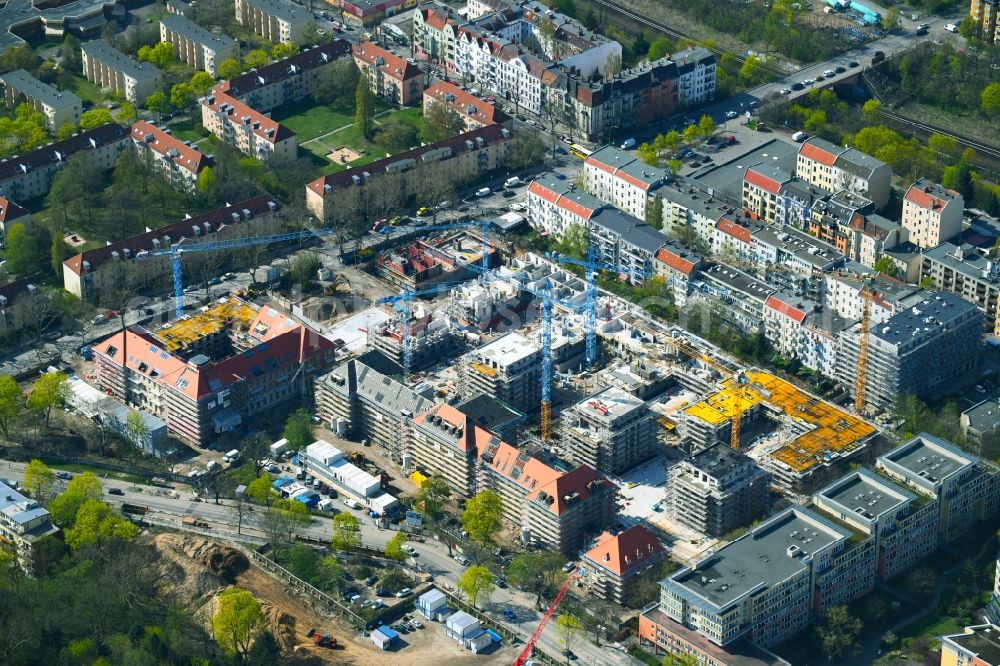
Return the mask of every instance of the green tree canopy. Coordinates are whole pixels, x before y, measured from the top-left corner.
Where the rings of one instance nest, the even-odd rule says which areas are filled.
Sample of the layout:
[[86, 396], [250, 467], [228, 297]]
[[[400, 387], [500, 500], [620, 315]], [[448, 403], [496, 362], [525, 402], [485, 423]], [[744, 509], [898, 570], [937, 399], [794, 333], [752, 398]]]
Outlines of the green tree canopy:
[[360, 77], [357, 84], [355, 96], [355, 124], [366, 140], [372, 140], [374, 129], [374, 103], [373, 96], [366, 77]]
[[891, 277], [896, 277], [898, 273], [898, 267], [889, 256], [883, 256], [876, 261], [873, 267], [874, 269]]
[[561, 554], [553, 552], [533, 552], [516, 555], [507, 570], [507, 577], [509, 581], [540, 597], [550, 591], [564, 579], [566, 575], [562, 568], [565, 563], [565, 559]]
[[558, 252], [569, 257], [582, 260], [586, 259], [590, 245], [589, 231], [583, 224], [571, 224], [565, 230], [557, 248]]
[[478, 493], [466, 502], [466, 506], [461, 516], [461, 523], [464, 529], [469, 535], [470, 540], [482, 546], [492, 543], [494, 533], [498, 531], [502, 525], [503, 504], [499, 494], [489, 490], [485, 490]]
[[494, 588], [494, 578], [492, 573], [485, 566], [479, 565], [474, 565], [465, 569], [460, 576], [457, 582], [457, 588], [467, 595], [471, 604], [475, 607], [479, 598], [489, 599], [493, 592]]
[[245, 68], [250, 69], [259, 68], [269, 64], [270, 60], [267, 53], [261, 49], [253, 49], [247, 53], [243, 63]]
[[217, 73], [220, 78], [227, 80], [236, 77], [243, 71], [240, 64], [237, 60], [229, 58], [222, 61], [217, 68]]
[[110, 110], [104, 107], [97, 107], [82, 113], [80, 120], [80, 127], [84, 130], [91, 130], [109, 123], [114, 122]]
[[14, 378], [8, 375], [0, 375], [0, 432], [4, 437], [8, 437], [12, 426], [24, 411], [25, 399], [22, 391]]
[[706, 139], [712, 136], [716, 130], [716, 124], [710, 115], [704, 113], [699, 120], [698, 127], [699, 133], [701, 137]]
[[171, 108], [168, 96], [162, 91], [155, 91], [146, 98], [145, 106], [148, 110], [158, 114], [164, 114], [169, 112]]
[[103, 500], [103, 489], [99, 481], [92, 472], [84, 472], [71, 479], [65, 490], [52, 501], [50, 507], [50, 512], [56, 524], [66, 527], [74, 524], [80, 507], [88, 500]]
[[646, 54], [647, 58], [652, 61], [662, 58], [670, 51], [670, 41], [665, 37], [661, 37], [651, 42]]
[[205, 166], [198, 175], [197, 184], [199, 192], [204, 193], [208, 193], [212, 188], [215, 182], [215, 177], [213, 169], [209, 166]]
[[56, 135], [56, 139], [61, 141], [69, 138], [78, 130], [77, 126], [72, 123], [67, 122], [62, 124], [57, 128]]
[[203, 71], [198, 71], [193, 74], [188, 84], [196, 96], [203, 96], [207, 94], [215, 83], [215, 79], [209, 74]]
[[39, 459], [32, 459], [26, 467], [23, 479], [24, 487], [28, 489], [32, 497], [39, 501], [44, 501], [51, 491], [55, 484], [55, 472]]
[[264, 616], [260, 604], [249, 591], [233, 586], [221, 593], [217, 598], [217, 610], [212, 619], [212, 628], [216, 641], [226, 653], [241, 659], [247, 655], [256, 637], [264, 625]]
[[855, 653], [859, 648], [858, 640], [864, 625], [861, 620], [852, 616], [846, 606], [836, 606], [828, 610], [824, 619], [817, 628], [817, 632], [824, 650], [831, 659], [838, 660], [845, 656]]
[[23, 223], [12, 225], [7, 234], [6, 269], [9, 273], [20, 275], [29, 275], [34, 273], [38, 270], [41, 254], [36, 240], [28, 231]]
[[559, 615], [555, 621], [555, 626], [560, 638], [564, 653], [568, 656], [574, 646], [584, 631], [583, 625], [580, 622], [574, 615], [567, 613]]
[[175, 61], [173, 46], [170, 42], [161, 42], [153, 45], [142, 46], [138, 49], [137, 56], [137, 60], [150, 62], [157, 67], [162, 69], [167, 67]]
[[427, 142], [432, 143], [457, 135], [465, 130], [465, 123], [459, 114], [446, 104], [434, 102], [430, 105], [425, 114], [424, 133], [424, 138]]
[[189, 83], [179, 83], [172, 86], [170, 93], [170, 101], [172, 105], [180, 109], [184, 109], [194, 102], [196, 95], [194, 90]]
[[73, 527], [64, 530], [66, 544], [75, 550], [90, 546], [100, 546], [110, 540], [130, 540], [139, 533], [138, 528], [119, 514], [115, 513], [108, 505], [99, 500], [87, 499], [82, 503], [77, 512]]
[[344, 512], [335, 516], [332, 522], [332, 527], [333, 531], [331, 543], [334, 550], [350, 551], [358, 548], [361, 544], [361, 539], [360, 524], [357, 518], [352, 514]]
[[440, 516], [445, 502], [452, 496], [452, 489], [445, 478], [439, 474], [435, 473], [428, 477], [417, 493], [415, 499], [417, 505], [423, 505], [424, 514], [432, 520]]
[[281, 60], [289, 57], [299, 52], [299, 46], [293, 42], [281, 42], [273, 46], [271, 50], [271, 57], [275, 60]]
[[682, 135], [684, 142], [689, 144], [694, 142], [698, 139], [700, 135], [700, 131], [697, 125], [692, 124], [686, 127], [683, 132]]
[[269, 507], [280, 495], [273, 489], [271, 478], [266, 475], [262, 475], [247, 484], [246, 495], [255, 502]]
[[35, 383], [28, 398], [27, 404], [30, 410], [44, 413], [46, 426], [48, 426], [52, 409], [63, 406], [69, 394], [68, 376], [61, 372], [50, 372], [42, 375]]
[[387, 543], [385, 547], [385, 554], [388, 558], [399, 561], [402, 561], [406, 559], [406, 553], [402, 550], [402, 546], [406, 543], [407, 537], [406, 533], [402, 532], [397, 532]]
[[1000, 82], [991, 82], [983, 88], [980, 97], [982, 111], [990, 117], [996, 117], [1000, 116]]
[[282, 434], [283, 438], [287, 440], [289, 447], [292, 451], [298, 451], [303, 449], [314, 441], [309, 413], [303, 409], [298, 409], [290, 415], [287, 420]]

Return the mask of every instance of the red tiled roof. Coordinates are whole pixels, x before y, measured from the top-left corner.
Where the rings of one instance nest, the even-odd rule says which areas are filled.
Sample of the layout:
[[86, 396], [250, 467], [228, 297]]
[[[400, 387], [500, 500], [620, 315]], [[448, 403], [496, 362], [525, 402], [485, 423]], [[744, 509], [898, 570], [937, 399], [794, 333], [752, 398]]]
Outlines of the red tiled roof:
[[[272, 144], [291, 138], [295, 135], [291, 130], [226, 93], [219, 92], [202, 99], [201, 104], [208, 107], [215, 112], [220, 112], [226, 114], [226, 121], [235, 124], [249, 125], [257, 136]], [[224, 112], [221, 107], [224, 103], [228, 105]]]
[[694, 271], [695, 263], [685, 258], [666, 248], [661, 248], [656, 255], [656, 259], [662, 262], [668, 266], [689, 276]]
[[[369, 66], [378, 66], [385, 75], [397, 80], [405, 82], [423, 75], [419, 67], [414, 63], [380, 47], [372, 42], [364, 42], [352, 46], [352, 52], [356, 61], [360, 61]], [[381, 63], [377, 62], [381, 58]]]
[[727, 218], [721, 218], [716, 225], [717, 229], [746, 243], [751, 243], [751, 231], [747, 228], [737, 224]]
[[513, 122], [508, 115], [493, 105], [468, 93], [452, 83], [438, 80], [423, 92], [425, 106], [430, 101], [444, 104], [462, 116], [475, 121], [483, 125], [496, 124], [509, 125]]
[[772, 295], [768, 297], [765, 302], [765, 306], [770, 308], [791, 319], [797, 323], [801, 324], [806, 317], [807, 313], [800, 310], [791, 305], [784, 302]]
[[744, 178], [745, 181], [772, 194], [777, 195], [781, 186], [780, 182], [755, 170], [750, 166], [746, 171]]
[[25, 209], [16, 203], [5, 197], [0, 196], [0, 223], [6, 224], [25, 216], [30, 215], [29, 211]]
[[596, 565], [610, 571], [619, 576], [624, 576], [630, 571], [640, 567], [664, 554], [665, 549], [656, 537], [641, 525], [635, 525], [616, 535], [605, 532], [600, 535], [595, 546], [583, 556]]
[[211, 160], [197, 149], [186, 144], [181, 140], [145, 121], [141, 120], [132, 126], [131, 131], [132, 138], [135, 143], [145, 145], [158, 154], [171, 160], [174, 164], [195, 174], [199, 173], [201, 169], [210, 164]]
[[811, 160], [819, 162], [827, 166], [833, 166], [837, 160], [837, 155], [829, 152], [807, 141], [800, 146], [799, 154]]
[[212, 226], [213, 232], [217, 232], [222, 226], [232, 224], [239, 218], [242, 222], [246, 217], [245, 211], [249, 211], [251, 218], [271, 212], [274, 205], [276, 211], [281, 207], [266, 196], [260, 196], [252, 199], [222, 208], [163, 227], [78, 254], [64, 261], [64, 268], [78, 275], [82, 274], [84, 261], [89, 262], [91, 271], [99, 269], [103, 264], [112, 259], [112, 252], [116, 250], [123, 259], [125, 248], [129, 249], [132, 257], [142, 251], [151, 251], [155, 249], [154, 239], [162, 240], [164, 236], [169, 236], [172, 245], [195, 236], [192, 228], [195, 224], [202, 228], [206, 222]]
[[439, 30], [444, 29], [449, 22], [449, 17], [432, 9], [422, 9], [421, 12], [424, 23], [425, 23]]
[[905, 199], [925, 209], [943, 209], [951, 199], [945, 200], [942, 196], [947, 195], [951, 198], [960, 196], [958, 192], [943, 187], [936, 184], [928, 187], [929, 192], [925, 191], [923, 187], [916, 184], [909, 187], [905, 195]]
[[528, 499], [539, 499], [543, 492], [555, 499], [550, 508], [553, 513], [560, 515], [571, 506], [566, 500], [566, 496], [576, 492], [580, 493], [580, 502], [585, 502], [591, 497], [589, 486], [593, 481], [603, 485], [611, 483], [602, 477], [592, 468], [586, 465], [581, 466], [567, 473], [562, 474], [549, 483], [541, 486], [537, 491], [529, 494]]
[[458, 439], [457, 444], [459, 450], [467, 453], [476, 449], [476, 442], [480, 437], [485, 441], [491, 435], [480, 427], [473, 425], [470, 429], [466, 415], [448, 404], [442, 403], [436, 405], [429, 410], [415, 417], [414, 422], [418, 424], [423, 424], [432, 416], [438, 416], [444, 422], [461, 430], [462, 434]]
[[549, 202], [555, 204], [559, 199], [561, 195], [558, 193], [544, 186], [536, 180], [533, 180], [528, 187], [528, 191], [539, 196]]
[[583, 219], [589, 220], [592, 216], [598, 212], [601, 208], [592, 209], [585, 206], [577, 201], [573, 200], [571, 195], [563, 195], [557, 203], [557, 205], [566, 210]]

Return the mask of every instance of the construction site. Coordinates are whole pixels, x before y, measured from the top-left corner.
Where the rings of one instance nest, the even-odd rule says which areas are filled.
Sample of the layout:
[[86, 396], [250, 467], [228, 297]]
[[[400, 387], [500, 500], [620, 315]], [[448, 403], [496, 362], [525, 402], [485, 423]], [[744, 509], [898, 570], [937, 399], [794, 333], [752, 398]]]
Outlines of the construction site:
[[[377, 275], [393, 285], [413, 291], [425, 290], [435, 285], [459, 282], [471, 276], [469, 266], [495, 265], [498, 252], [493, 244], [482, 234], [474, 234], [465, 229], [434, 239], [421, 239], [391, 247], [379, 253], [374, 259], [374, 270]], [[488, 257], [483, 260], [484, 253]]]

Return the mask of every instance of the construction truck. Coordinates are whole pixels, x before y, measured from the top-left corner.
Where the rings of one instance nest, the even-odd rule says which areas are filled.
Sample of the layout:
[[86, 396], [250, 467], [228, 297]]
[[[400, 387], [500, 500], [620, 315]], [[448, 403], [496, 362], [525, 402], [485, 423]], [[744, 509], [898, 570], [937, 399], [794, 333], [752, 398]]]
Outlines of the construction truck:
[[182, 525], [191, 527], [195, 527], [208, 528], [208, 524], [204, 521], [200, 520], [193, 516], [184, 516], [182, 519]]

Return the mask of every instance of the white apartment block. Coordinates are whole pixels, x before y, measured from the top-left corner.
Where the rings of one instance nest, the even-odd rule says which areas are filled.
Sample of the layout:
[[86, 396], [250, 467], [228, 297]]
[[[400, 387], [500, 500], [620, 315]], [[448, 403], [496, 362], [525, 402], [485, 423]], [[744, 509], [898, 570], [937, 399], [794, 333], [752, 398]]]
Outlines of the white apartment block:
[[549, 173], [531, 182], [528, 187], [526, 198], [528, 219], [533, 226], [544, 234], [550, 234], [559, 239], [570, 226], [579, 225], [589, 229], [589, 221], [595, 214], [606, 206], [604, 202], [585, 192], [575, 189], [573, 185], [558, 179]]
[[683, 108], [703, 104], [714, 99], [716, 87], [716, 61], [714, 56], [702, 46], [674, 53], [671, 57], [678, 67], [679, 80], [678, 85], [678, 105]]
[[132, 126], [131, 131], [133, 147], [137, 154], [161, 173], [166, 180], [179, 189], [192, 193], [196, 192], [200, 171], [211, 164], [211, 160], [202, 153], [198, 149], [145, 121], [139, 121]]
[[159, 89], [163, 79], [162, 73], [149, 63], [141, 63], [115, 49], [106, 40], [100, 39], [84, 43], [81, 48], [82, 53], [83, 71], [86, 78], [100, 87], [111, 89], [124, 95], [128, 101], [136, 105], [142, 105], [148, 96]]
[[237, 43], [226, 35], [213, 33], [183, 16], [171, 15], [160, 20], [160, 42], [172, 44], [176, 59], [198, 70], [202, 70], [216, 77], [218, 64], [227, 59], [239, 59], [239, 49]]
[[220, 92], [201, 99], [202, 119], [203, 126], [220, 139], [234, 146], [243, 153], [261, 160], [265, 163], [277, 164], [294, 160], [297, 155], [297, 136], [286, 127], [226, 94]]
[[838, 192], [847, 190], [871, 200], [879, 209], [889, 201], [891, 168], [886, 164], [853, 148], [842, 148], [822, 139], [813, 137], [808, 139], [800, 146], [796, 166], [796, 174], [800, 179], [830, 192]]
[[910, 240], [921, 248], [930, 249], [950, 240], [961, 232], [964, 212], [964, 200], [961, 194], [922, 177], [907, 189], [904, 199], [902, 213], [902, 226], [910, 231]]
[[13, 109], [22, 101], [26, 102], [35, 110], [43, 114], [48, 129], [53, 132], [65, 124], [78, 125], [82, 109], [82, 101], [70, 91], [61, 91], [36, 79], [23, 69], [19, 69], [0, 76], [0, 82], [3, 86], [6, 109]]
[[235, 0], [236, 21], [253, 33], [273, 42], [286, 42], [303, 43], [309, 23], [313, 18], [312, 14], [304, 9], [299, 9], [285, 0]]
[[31, 574], [35, 568], [34, 552], [38, 543], [44, 539], [56, 535], [60, 530], [52, 523], [50, 513], [34, 499], [25, 496], [4, 482], [0, 482], [0, 543], [11, 545], [17, 563], [24, 572]]
[[584, 187], [590, 194], [639, 219], [645, 221], [647, 216], [647, 205], [668, 179], [668, 174], [664, 170], [650, 166], [624, 151], [612, 146], [606, 146], [592, 153], [584, 162]]

